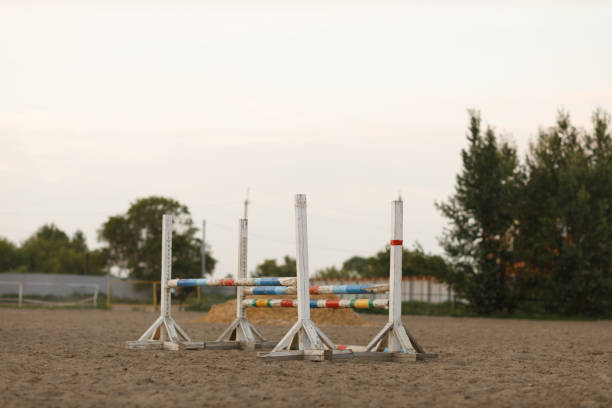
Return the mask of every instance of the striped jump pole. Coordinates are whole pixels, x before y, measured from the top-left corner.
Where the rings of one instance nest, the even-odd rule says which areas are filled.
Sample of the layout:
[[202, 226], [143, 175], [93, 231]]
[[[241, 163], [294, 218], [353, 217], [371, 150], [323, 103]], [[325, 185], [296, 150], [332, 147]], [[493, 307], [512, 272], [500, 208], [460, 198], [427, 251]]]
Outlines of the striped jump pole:
[[[237, 300], [236, 319], [221, 335], [216, 342], [237, 342], [240, 347], [244, 347], [249, 349], [253, 349], [267, 341], [265, 337], [248, 321], [245, 308], [243, 306], [243, 297], [245, 289], [243, 285], [236, 285], [237, 293]], [[239, 224], [239, 249], [237, 282], [256, 281], [259, 283], [264, 282], [272, 282], [279, 285], [291, 281], [284, 278], [263, 278], [247, 279], [247, 253], [248, 231], [248, 219], [240, 219]], [[266, 287], [279, 287], [284, 288], [287, 286], [263, 286]], [[225, 279], [223, 283], [234, 280], [229, 279]], [[202, 286], [213, 286], [209, 284]], [[228, 285], [218, 285], [221, 286], [230, 286]]]
[[254, 278], [239, 278], [237, 279], [209, 279], [205, 278], [189, 279], [174, 279], [168, 281], [168, 287], [172, 288], [183, 287], [203, 287], [207, 286], [211, 287], [220, 286], [296, 286], [297, 278], [293, 277], [276, 277]]
[[392, 202], [391, 238], [390, 247], [389, 310], [389, 318], [388, 322], [366, 347], [366, 352], [380, 352], [417, 354], [423, 357], [432, 357], [435, 355], [426, 355], [424, 350], [406, 328], [401, 319], [402, 315], [401, 307], [402, 305], [401, 293], [402, 271], [403, 237], [403, 203], [400, 199]]
[[[310, 299], [310, 308], [330, 308], [334, 309], [339, 308], [368, 309], [388, 308], [389, 304], [389, 299], [335, 299], [331, 300], [321, 299]], [[299, 301], [296, 299], [248, 299], [242, 301], [242, 305], [246, 307], [267, 308], [286, 307], [290, 308], [294, 307], [298, 307]]]
[[156, 321], [151, 325], [137, 341], [133, 341], [127, 342], [126, 346], [131, 349], [154, 348], [162, 348], [174, 350], [178, 350], [180, 344], [187, 344], [192, 343], [188, 335], [175, 321], [171, 315], [171, 299], [169, 282], [171, 277], [172, 267], [172, 236], [173, 220], [172, 215], [165, 214], [163, 218], [162, 230], [161, 289], [160, 315]]
[[[297, 297], [298, 319], [294, 326], [290, 329], [271, 352], [261, 357], [265, 360], [324, 360], [332, 358], [333, 349], [337, 350], [334, 344], [312, 321], [310, 317], [310, 305], [308, 255], [306, 196], [298, 193], [295, 198], [296, 234]], [[353, 355], [349, 352], [345, 354]]]
[[[383, 293], [389, 291], [389, 285], [385, 284], [354, 284], [352, 285], [329, 285], [311, 286], [308, 292], [312, 295], [317, 294], [370, 294]], [[243, 293], [246, 295], [293, 295], [297, 294], [297, 289], [294, 287], [282, 286], [261, 286], [259, 287], [245, 287]]]

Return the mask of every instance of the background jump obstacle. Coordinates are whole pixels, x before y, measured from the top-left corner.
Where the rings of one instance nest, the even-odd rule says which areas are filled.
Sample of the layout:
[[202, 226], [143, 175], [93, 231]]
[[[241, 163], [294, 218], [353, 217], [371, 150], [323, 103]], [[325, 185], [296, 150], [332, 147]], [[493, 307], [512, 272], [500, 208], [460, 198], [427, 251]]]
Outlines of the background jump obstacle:
[[[311, 286], [309, 290], [309, 294], [370, 294], [383, 293], [389, 291], [389, 285], [385, 284], [355, 284], [351, 285], [329, 285]], [[290, 286], [261, 286], [259, 287], [250, 287], [244, 288], [244, 295], [293, 295], [297, 294], [297, 288]]]
[[338, 358], [342, 355], [352, 358], [352, 352], [338, 350], [333, 343], [310, 319], [310, 293], [308, 259], [308, 243], [307, 232], [306, 195], [298, 194], [295, 198], [296, 222], [296, 250], [298, 319], [295, 324], [278, 343], [271, 352], [262, 356], [262, 360], [322, 360], [331, 359], [335, 354]]
[[[389, 303], [389, 299], [338, 299], [334, 300], [316, 299], [310, 299], [310, 308], [343, 308], [366, 309], [374, 309], [379, 308], [388, 309]], [[249, 299], [241, 301], [244, 307], [274, 308], [277, 307], [298, 307], [299, 301], [296, 299]]]
[[173, 350], [178, 350], [180, 344], [192, 348], [197, 348], [203, 343], [192, 342], [187, 334], [175, 321], [171, 315], [171, 301], [170, 288], [167, 284], [171, 277], [172, 259], [172, 215], [163, 215], [162, 228], [162, 254], [161, 287], [160, 317], [151, 325], [137, 341], [128, 341], [126, 344], [127, 348], [133, 349], [154, 348], [158, 349], [161, 348]]
[[173, 288], [180, 287], [225, 286], [296, 286], [296, 277], [268, 277], [266, 278], [253, 278], [249, 279], [245, 278], [231, 279], [209, 279], [205, 278], [195, 279], [176, 279], [168, 281], [168, 287]]
[[[237, 291], [237, 311], [236, 318], [217, 340], [221, 347], [233, 345], [236, 348], [245, 348], [249, 349], [269, 347], [273, 348], [276, 342], [268, 342], [266, 338], [247, 320], [246, 311], [242, 306], [242, 302], [244, 289], [241, 285], [236, 285]], [[239, 223], [239, 252], [237, 282], [251, 282], [250, 285], [282, 285], [291, 282], [295, 284], [296, 278], [261, 278], [247, 279], [247, 253], [248, 231], [248, 219], [241, 219]], [[206, 347], [211, 349], [215, 344], [207, 342]]]
[[390, 245], [390, 267], [389, 290], [389, 321], [366, 347], [364, 352], [357, 352], [356, 357], [361, 358], [384, 358], [413, 359], [436, 358], [437, 354], [427, 354], [405, 327], [401, 319], [402, 315], [401, 308], [402, 303], [401, 294], [403, 241], [403, 203], [400, 199], [392, 202], [391, 238]]

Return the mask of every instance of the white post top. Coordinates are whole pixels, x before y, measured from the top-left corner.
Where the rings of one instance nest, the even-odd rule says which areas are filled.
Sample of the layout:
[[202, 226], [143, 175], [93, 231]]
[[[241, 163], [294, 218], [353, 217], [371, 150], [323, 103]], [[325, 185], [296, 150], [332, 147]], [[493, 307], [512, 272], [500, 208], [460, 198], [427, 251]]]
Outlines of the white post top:
[[[393, 200], [392, 203], [392, 209], [391, 232], [391, 240], [396, 241], [401, 241], [403, 238], [403, 200]], [[396, 246], [399, 243], [395, 243]]]
[[307, 205], [306, 195], [304, 194], [296, 194], [295, 199], [295, 207], [306, 207]]

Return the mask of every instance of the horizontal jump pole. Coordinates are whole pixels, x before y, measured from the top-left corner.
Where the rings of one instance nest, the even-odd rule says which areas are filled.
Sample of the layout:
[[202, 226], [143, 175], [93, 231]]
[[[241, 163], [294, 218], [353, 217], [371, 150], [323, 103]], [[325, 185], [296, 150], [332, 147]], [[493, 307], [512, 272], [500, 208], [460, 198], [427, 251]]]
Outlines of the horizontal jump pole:
[[[310, 302], [310, 308], [344, 308], [365, 309], [388, 308], [389, 303], [389, 299], [341, 299], [337, 300], [313, 299]], [[298, 306], [297, 300], [287, 299], [250, 299], [242, 301], [242, 305], [245, 307], [271, 308], [280, 307], [285, 307], [289, 308]]]
[[171, 288], [182, 287], [222, 286], [295, 286], [297, 282], [295, 277], [267, 277], [263, 278], [233, 279], [208, 279], [204, 278], [192, 279], [175, 279], [169, 280], [167, 286]]
[[[389, 284], [353, 284], [351, 285], [321, 285], [311, 286], [309, 290], [310, 294], [368, 294], [383, 293], [389, 290]], [[260, 286], [258, 287], [248, 287], [244, 289], [244, 294], [253, 295], [294, 295], [298, 292], [295, 287], [281, 286]]]

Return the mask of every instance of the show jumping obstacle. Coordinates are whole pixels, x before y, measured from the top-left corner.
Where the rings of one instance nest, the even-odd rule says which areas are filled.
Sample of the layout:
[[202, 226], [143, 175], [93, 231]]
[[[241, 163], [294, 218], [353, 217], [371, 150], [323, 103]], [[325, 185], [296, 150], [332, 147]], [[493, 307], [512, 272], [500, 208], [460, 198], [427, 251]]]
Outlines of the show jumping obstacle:
[[[127, 342], [128, 348], [161, 348], [177, 350], [181, 344], [188, 349], [204, 348], [217, 349], [274, 347], [272, 351], [261, 356], [263, 360], [325, 360], [335, 358], [350, 358], [392, 360], [410, 360], [436, 357], [436, 354], [427, 354], [405, 327], [401, 320], [401, 303], [403, 203], [399, 200], [392, 203], [392, 223], [390, 273], [389, 284], [331, 285], [309, 286], [306, 197], [300, 194], [295, 197], [296, 219], [297, 277], [247, 278], [247, 219], [240, 219], [238, 279], [171, 279], [171, 253], [172, 217], [164, 214], [163, 225], [162, 252], [161, 315], [137, 342]], [[237, 290], [237, 315], [234, 321], [215, 342], [193, 342], [170, 316], [170, 292], [173, 287], [235, 286]], [[389, 308], [389, 321], [367, 346], [335, 345], [310, 319], [310, 308], [350, 308], [358, 309]], [[245, 310], [250, 307], [297, 307], [299, 319], [278, 343], [270, 342], [248, 321]], [[389, 299], [310, 299], [310, 294], [375, 294], [389, 291]], [[244, 295], [285, 295], [297, 294], [297, 299], [243, 299]]]
[[[321, 287], [306, 289], [308, 282], [308, 257], [306, 227], [306, 196], [296, 195], [297, 241], [297, 270], [298, 284], [297, 293], [298, 321], [269, 354], [262, 355], [262, 360], [317, 359], [350, 358], [396, 360], [411, 360], [436, 357], [436, 354], [427, 354], [408, 331], [401, 320], [401, 290], [403, 242], [402, 238], [403, 220], [403, 203], [400, 199], [392, 202], [392, 217], [390, 273], [389, 285], [382, 285], [378, 287], [363, 285], [346, 285], [322, 289], [327, 293], [377, 293], [388, 290], [390, 299], [317, 300], [309, 301], [309, 293], [321, 291]], [[344, 307], [360, 308], [389, 307], [389, 321], [367, 346], [335, 346], [310, 320], [310, 308], [319, 307]], [[295, 301], [282, 299], [264, 300], [255, 299], [243, 301], [245, 307], [296, 307]], [[252, 288], [250, 292], [267, 291], [263, 288]], [[269, 291], [276, 292], [277, 288]]]

